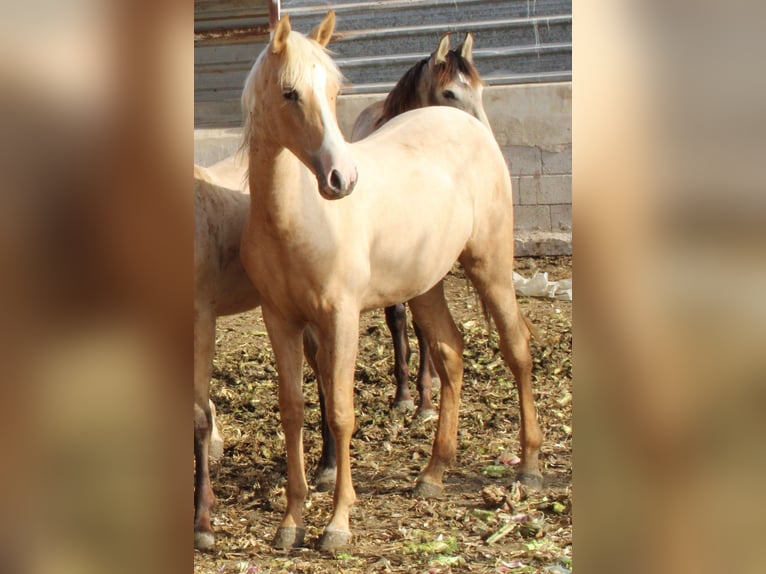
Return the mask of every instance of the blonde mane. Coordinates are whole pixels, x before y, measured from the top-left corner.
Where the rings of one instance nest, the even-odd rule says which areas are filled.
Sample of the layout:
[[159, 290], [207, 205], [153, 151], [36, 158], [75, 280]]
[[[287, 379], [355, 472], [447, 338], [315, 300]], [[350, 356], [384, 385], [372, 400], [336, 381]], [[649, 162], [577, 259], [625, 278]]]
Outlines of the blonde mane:
[[295, 31], [291, 31], [288, 37], [284, 52], [278, 55], [271, 54], [271, 43], [264, 49], [256, 60], [246, 79], [241, 98], [241, 104], [243, 116], [243, 125], [242, 140], [239, 149], [240, 153], [246, 149], [253, 134], [252, 113], [256, 103], [257, 96], [255, 86], [258, 73], [265, 61], [270, 57], [281, 58], [281, 63], [278, 82], [284, 87], [294, 86], [307, 80], [313, 65], [317, 64], [324, 67], [330, 76], [335, 78], [339, 84], [343, 82], [344, 78], [339, 68], [331, 56], [331, 52], [327, 50], [315, 41]]

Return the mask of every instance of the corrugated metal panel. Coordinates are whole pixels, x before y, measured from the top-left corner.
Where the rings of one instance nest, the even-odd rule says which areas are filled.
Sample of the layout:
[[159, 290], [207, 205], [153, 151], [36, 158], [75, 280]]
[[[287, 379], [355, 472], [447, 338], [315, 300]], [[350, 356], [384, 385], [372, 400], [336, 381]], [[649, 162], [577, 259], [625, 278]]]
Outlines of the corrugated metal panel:
[[[331, 6], [337, 13], [336, 37], [331, 47], [342, 70], [351, 84], [344, 93], [387, 92], [411, 65], [431, 52], [444, 32], [454, 32], [458, 43], [465, 32], [471, 31], [475, 38], [475, 62], [484, 79], [491, 84], [561, 81], [571, 79], [572, 0], [513, 0], [500, 2], [488, 0], [364, 0], [335, 4], [322, 0], [282, 0], [282, 13], [290, 13], [294, 28], [306, 32], [319, 22]], [[267, 39], [267, 2], [256, 3], [229, 1], [225, 2], [197, 1], [194, 8], [205, 8], [205, 12], [195, 16], [195, 125], [237, 126], [241, 121], [238, 102], [244, 78]], [[239, 32], [216, 35], [215, 31], [225, 25]]]
[[256, 56], [269, 41], [269, 10], [270, 0], [195, 0], [195, 127], [234, 126], [241, 124], [241, 113], [239, 109], [239, 94], [245, 77]]

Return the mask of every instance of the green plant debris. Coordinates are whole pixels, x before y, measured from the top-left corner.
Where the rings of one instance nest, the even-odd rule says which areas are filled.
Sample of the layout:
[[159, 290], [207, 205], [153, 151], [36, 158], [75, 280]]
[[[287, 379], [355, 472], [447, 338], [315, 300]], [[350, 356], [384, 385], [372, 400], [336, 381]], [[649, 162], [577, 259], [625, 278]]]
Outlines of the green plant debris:
[[511, 467], [504, 465], [489, 465], [483, 468], [482, 474], [490, 478], [502, 478], [512, 476], [516, 470]]
[[436, 554], [452, 554], [456, 552], [458, 548], [458, 543], [456, 537], [452, 536], [444, 537], [440, 535], [437, 539], [417, 543], [413, 542], [406, 544], [403, 551], [407, 554], [425, 554], [429, 555]]

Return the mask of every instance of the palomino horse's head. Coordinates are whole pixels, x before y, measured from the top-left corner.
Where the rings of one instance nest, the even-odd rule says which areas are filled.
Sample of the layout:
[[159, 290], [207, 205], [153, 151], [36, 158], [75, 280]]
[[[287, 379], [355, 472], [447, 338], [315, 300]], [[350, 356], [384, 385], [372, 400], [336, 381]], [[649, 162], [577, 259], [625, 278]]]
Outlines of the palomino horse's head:
[[339, 199], [351, 193], [357, 181], [357, 168], [338, 126], [336, 116], [336, 101], [340, 91], [342, 75], [324, 48], [331, 38], [335, 25], [335, 15], [331, 10], [325, 18], [307, 37], [291, 30], [289, 16], [285, 15], [277, 24], [271, 43], [259, 57], [248, 76], [242, 98], [243, 111], [245, 115], [245, 144], [256, 145], [267, 142], [286, 148], [301, 160], [316, 176], [320, 193], [325, 199]]

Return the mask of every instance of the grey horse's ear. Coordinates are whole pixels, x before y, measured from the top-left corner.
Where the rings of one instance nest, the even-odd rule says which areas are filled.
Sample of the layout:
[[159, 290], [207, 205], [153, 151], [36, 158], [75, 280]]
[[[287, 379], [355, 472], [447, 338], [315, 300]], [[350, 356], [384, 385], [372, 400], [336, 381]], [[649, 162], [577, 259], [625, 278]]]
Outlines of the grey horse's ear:
[[473, 37], [470, 32], [466, 34], [465, 38], [457, 50], [461, 57], [469, 62], [473, 63]]
[[450, 40], [449, 33], [445, 33], [441, 38], [437, 49], [435, 53], [435, 63], [446, 63], [446, 56], [449, 51], [450, 47]]
[[286, 13], [278, 22], [274, 31], [272, 42], [272, 52], [275, 54], [280, 54], [285, 49], [288, 37], [291, 31], [290, 17]]
[[330, 42], [335, 28], [336, 20], [335, 12], [333, 10], [329, 10], [323, 21], [312, 30], [308, 36], [309, 38], [314, 40], [324, 47]]

